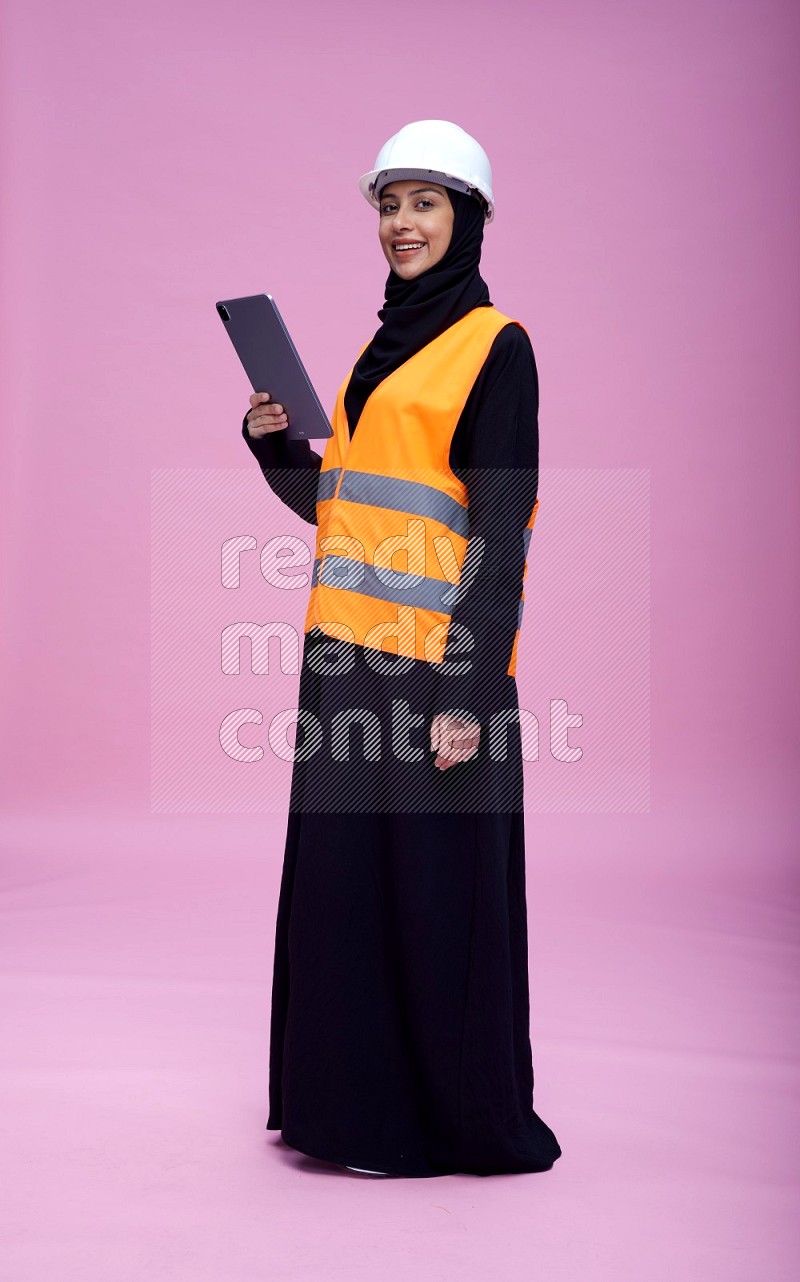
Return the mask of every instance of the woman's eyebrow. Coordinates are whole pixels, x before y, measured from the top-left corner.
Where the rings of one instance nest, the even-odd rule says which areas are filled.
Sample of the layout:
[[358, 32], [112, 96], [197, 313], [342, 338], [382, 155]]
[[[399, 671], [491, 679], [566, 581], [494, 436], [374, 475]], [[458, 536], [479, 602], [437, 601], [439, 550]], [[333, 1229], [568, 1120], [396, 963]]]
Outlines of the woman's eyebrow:
[[[436, 194], [442, 194], [437, 188], [429, 187], [425, 187], [411, 190], [408, 194], [413, 195], [428, 191], [433, 192]], [[396, 195], [392, 192], [386, 192], [384, 191], [381, 196], [382, 200], [389, 196]]]

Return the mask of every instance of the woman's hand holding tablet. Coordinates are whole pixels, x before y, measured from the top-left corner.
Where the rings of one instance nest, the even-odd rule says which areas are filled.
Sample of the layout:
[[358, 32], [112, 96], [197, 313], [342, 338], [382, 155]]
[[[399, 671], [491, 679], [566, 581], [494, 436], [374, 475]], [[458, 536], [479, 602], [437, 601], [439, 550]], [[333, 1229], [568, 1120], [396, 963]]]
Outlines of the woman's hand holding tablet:
[[288, 426], [288, 416], [282, 405], [270, 403], [270, 392], [255, 392], [249, 398], [252, 408], [246, 416], [248, 434], [254, 439], [258, 439], [269, 433], [283, 429]]

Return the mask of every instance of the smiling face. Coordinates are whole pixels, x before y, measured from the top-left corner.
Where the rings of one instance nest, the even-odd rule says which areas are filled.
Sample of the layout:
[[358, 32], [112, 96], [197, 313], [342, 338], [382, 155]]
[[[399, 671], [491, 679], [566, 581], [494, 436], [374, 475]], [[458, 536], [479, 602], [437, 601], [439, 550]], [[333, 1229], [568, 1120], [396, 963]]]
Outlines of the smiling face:
[[383, 251], [392, 269], [402, 279], [411, 280], [432, 266], [444, 256], [450, 242], [454, 218], [454, 210], [444, 186], [417, 179], [408, 179], [397, 182], [388, 182], [381, 192], [380, 202], [379, 237]]

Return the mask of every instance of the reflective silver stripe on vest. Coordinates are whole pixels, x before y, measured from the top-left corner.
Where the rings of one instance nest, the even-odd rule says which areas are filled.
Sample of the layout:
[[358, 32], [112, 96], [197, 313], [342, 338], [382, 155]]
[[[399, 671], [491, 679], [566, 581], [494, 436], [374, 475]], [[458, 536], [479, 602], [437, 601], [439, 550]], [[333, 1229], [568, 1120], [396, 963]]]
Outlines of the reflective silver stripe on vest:
[[[362, 561], [328, 553], [323, 565], [322, 558], [316, 558], [312, 568], [311, 589], [321, 582], [323, 586], [352, 591], [398, 604], [406, 604], [447, 614], [452, 614], [452, 603], [447, 604], [447, 598], [454, 596], [454, 585], [442, 580], [429, 579], [381, 567], [380, 578], [374, 568]], [[519, 599], [516, 629], [521, 627], [525, 599]]]
[[531, 537], [533, 532], [532, 528], [526, 528], [523, 536], [525, 557], [527, 558]]
[[328, 553], [324, 560], [315, 558], [311, 583], [312, 589], [319, 583], [326, 587], [353, 591], [383, 600], [447, 614], [452, 614], [452, 604], [446, 604], [448, 596], [453, 597], [457, 588], [448, 581], [429, 578], [383, 567], [375, 568], [360, 560]]
[[333, 497], [339, 477], [341, 472], [341, 468], [334, 468], [323, 471], [320, 471], [318, 479], [317, 496], [317, 502], [321, 502]]
[[433, 519], [464, 538], [468, 537], [469, 521], [467, 508], [434, 486], [414, 481], [347, 469], [338, 496], [339, 500], [370, 505]]

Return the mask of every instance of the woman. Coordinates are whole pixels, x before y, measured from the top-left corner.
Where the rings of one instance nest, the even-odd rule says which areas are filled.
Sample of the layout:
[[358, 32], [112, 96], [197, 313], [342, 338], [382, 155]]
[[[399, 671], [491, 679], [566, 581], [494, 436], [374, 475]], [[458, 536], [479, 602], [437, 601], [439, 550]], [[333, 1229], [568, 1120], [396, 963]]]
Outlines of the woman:
[[494, 309], [479, 270], [484, 224], [495, 216], [488, 157], [476, 141], [450, 121], [420, 121], [408, 125], [388, 142], [359, 188], [378, 212], [379, 241], [390, 267], [379, 327], [339, 390], [324, 458], [284, 434], [288, 415], [266, 392], [254, 394], [241, 430], [270, 486], [297, 514], [319, 527], [300, 678], [298, 737], [276, 930], [271, 1023], [269, 1129], [280, 1129], [288, 1146], [368, 1175], [425, 1176], [462, 1172], [484, 1175], [549, 1169], [561, 1152], [556, 1136], [532, 1109], [522, 762], [515, 670], [527, 550], [538, 502], [538, 382], [532, 347], [523, 326]]

